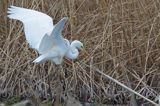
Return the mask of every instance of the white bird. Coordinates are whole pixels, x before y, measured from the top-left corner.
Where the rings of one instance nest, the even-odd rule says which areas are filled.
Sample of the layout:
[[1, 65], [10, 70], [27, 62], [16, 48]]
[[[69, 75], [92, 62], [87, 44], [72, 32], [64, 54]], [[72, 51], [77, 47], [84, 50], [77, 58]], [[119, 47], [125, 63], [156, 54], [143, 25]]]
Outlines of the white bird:
[[44, 13], [29, 9], [14, 6], [10, 6], [10, 8], [8, 8], [8, 13], [9, 13], [8, 17], [11, 19], [15, 19], [20, 21], [23, 23], [24, 27], [25, 36], [31, 48], [36, 49], [40, 55], [40, 56], [33, 61], [35, 63], [41, 63], [47, 61], [45, 60], [50, 60], [56, 64], [61, 64], [63, 59], [63, 57], [65, 57], [69, 59], [75, 59], [77, 58], [79, 54], [79, 50], [83, 47], [83, 45], [80, 41], [76, 40], [71, 43], [66, 39], [65, 40], [62, 36], [62, 31], [66, 22], [69, 19], [66, 17], [62, 18], [56, 25], [53, 25], [52, 18]]

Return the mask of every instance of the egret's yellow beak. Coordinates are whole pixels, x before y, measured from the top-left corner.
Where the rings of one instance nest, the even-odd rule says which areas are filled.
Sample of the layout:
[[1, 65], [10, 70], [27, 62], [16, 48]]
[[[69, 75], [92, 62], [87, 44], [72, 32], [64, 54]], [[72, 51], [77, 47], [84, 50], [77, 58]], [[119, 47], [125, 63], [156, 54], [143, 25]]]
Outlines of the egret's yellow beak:
[[82, 55], [88, 56], [89, 55], [87, 51], [85, 50], [84, 46], [80, 49], [83, 54]]
[[80, 49], [80, 51], [84, 51], [85, 50], [83, 45]]

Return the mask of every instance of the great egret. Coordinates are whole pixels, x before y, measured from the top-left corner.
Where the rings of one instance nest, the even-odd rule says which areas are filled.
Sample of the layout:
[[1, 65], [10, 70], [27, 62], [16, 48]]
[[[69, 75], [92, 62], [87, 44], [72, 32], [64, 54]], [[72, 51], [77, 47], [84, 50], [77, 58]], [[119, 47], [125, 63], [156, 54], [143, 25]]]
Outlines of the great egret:
[[8, 17], [11, 19], [15, 19], [20, 21], [23, 23], [24, 27], [25, 36], [31, 48], [36, 49], [40, 55], [40, 56], [33, 61], [35, 63], [41, 63], [47, 61], [45, 60], [50, 60], [56, 64], [61, 64], [63, 59], [63, 57], [65, 57], [69, 59], [75, 59], [77, 58], [79, 54], [79, 50], [83, 47], [83, 45], [80, 41], [76, 40], [70, 43], [67, 39], [64, 39], [62, 35], [62, 31], [66, 22], [68, 19], [68, 17], [65, 17], [60, 20], [56, 25], [53, 25], [52, 18], [44, 13], [29, 9], [14, 6], [10, 6], [10, 8], [8, 8], [8, 13], [9, 13]]

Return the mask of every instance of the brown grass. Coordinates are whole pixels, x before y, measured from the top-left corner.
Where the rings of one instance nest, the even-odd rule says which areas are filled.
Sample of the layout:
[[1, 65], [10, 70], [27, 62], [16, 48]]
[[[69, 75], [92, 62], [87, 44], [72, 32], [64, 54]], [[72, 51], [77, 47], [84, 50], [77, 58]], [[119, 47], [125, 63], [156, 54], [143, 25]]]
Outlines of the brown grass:
[[[82, 102], [95, 102], [107, 104], [127, 104], [133, 101], [132, 94], [122, 87], [114, 83], [110, 80], [105, 79], [102, 75], [96, 72], [92, 67], [96, 67], [104, 73], [110, 76], [148, 98], [154, 101], [159, 94], [160, 90], [160, 22], [159, 14], [160, 8], [160, 2], [157, 0], [32, 0], [2, 0], [0, 3], [0, 75], [0, 100], [5, 100], [14, 96], [17, 96], [23, 99], [26, 98], [31, 98], [38, 102], [49, 98], [53, 99], [65, 94], [73, 96]], [[69, 20], [64, 31], [64, 37], [72, 40], [77, 39], [83, 42], [87, 53], [82, 52], [80, 56], [76, 61], [72, 61], [65, 60], [61, 66], [55, 66], [53, 63], [47, 62], [43, 64], [33, 64], [32, 62], [38, 55], [35, 51], [29, 48], [24, 35], [22, 25], [19, 21], [8, 20], [6, 11], [9, 5], [12, 5], [29, 8], [41, 11], [53, 17], [55, 23], [65, 16], [69, 16]], [[149, 104], [149, 103], [136, 96], [135, 99], [139, 105], [145, 104]]]

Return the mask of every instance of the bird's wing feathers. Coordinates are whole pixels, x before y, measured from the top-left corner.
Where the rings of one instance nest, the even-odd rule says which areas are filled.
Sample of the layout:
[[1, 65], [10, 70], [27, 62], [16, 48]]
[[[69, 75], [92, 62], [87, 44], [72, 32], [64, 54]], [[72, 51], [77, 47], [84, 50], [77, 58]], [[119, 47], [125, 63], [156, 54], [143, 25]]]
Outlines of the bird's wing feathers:
[[64, 28], [64, 26], [66, 22], [68, 19], [68, 17], [65, 17], [63, 18], [57, 23], [52, 31], [51, 35], [52, 35], [54, 39], [54, 42], [60, 43], [58, 42], [64, 40], [62, 36], [62, 32]]
[[42, 39], [41, 44], [40, 42], [39, 49], [38, 50], [40, 54], [44, 54], [45, 53], [52, 48], [54, 44], [53, 39], [53, 37], [47, 34], [45, 34], [45, 35]]
[[62, 35], [62, 31], [64, 28], [64, 26], [68, 18], [66, 17], [65, 17], [59, 21], [54, 27], [52, 31], [51, 35], [45, 34], [45, 36], [43, 37], [39, 47], [39, 53], [42, 54], [51, 49], [51, 47], [56, 46], [61, 46], [65, 45], [65, 43], [64, 39]]
[[52, 18], [49, 16], [43, 13], [33, 10], [22, 8], [14, 6], [10, 6], [12, 7], [8, 8], [8, 13], [9, 13], [8, 17], [12, 19], [15, 19], [21, 21], [24, 25], [24, 30], [26, 37], [26, 38], [29, 43], [32, 49], [33, 48], [38, 50], [40, 43], [42, 39], [45, 35], [47, 33], [52, 31], [54, 27], [53, 25]]

